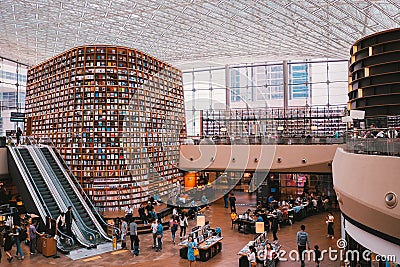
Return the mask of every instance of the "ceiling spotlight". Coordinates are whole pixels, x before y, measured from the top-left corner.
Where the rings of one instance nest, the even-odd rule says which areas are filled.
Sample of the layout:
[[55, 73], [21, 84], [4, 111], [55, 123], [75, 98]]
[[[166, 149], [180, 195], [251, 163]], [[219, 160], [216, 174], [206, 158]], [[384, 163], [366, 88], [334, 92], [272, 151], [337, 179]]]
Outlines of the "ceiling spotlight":
[[277, 159], [278, 164], [279, 163], [283, 162], [282, 161], [282, 160], [279, 156]]

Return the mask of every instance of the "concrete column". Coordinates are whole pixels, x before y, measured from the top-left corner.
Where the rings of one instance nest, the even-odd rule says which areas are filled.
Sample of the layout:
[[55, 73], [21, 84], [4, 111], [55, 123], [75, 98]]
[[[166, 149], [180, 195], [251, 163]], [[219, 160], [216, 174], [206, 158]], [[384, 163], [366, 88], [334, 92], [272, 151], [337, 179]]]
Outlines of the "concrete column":
[[230, 108], [230, 104], [231, 102], [230, 97], [231, 99], [230, 82], [230, 71], [228, 63], [226, 66], [225, 64], [225, 78], [226, 96], [226, 110], [229, 110]]
[[283, 96], [284, 100], [283, 104], [285, 112], [286, 112], [287, 108], [288, 110], [289, 102], [288, 104], [289, 98], [289, 90], [288, 86], [289, 78], [288, 63], [285, 59], [285, 61], [283, 61], [283, 85], [284, 89]]

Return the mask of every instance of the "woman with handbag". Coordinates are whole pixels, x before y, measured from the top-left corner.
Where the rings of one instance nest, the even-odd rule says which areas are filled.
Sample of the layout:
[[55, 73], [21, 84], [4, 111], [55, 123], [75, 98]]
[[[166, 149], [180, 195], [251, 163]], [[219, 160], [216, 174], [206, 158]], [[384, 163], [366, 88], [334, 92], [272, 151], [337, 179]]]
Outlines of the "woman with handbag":
[[195, 266], [196, 260], [196, 256], [198, 256], [198, 251], [196, 242], [194, 241], [192, 236], [190, 235], [188, 238], [188, 251], [187, 256], [189, 263], [189, 267]]

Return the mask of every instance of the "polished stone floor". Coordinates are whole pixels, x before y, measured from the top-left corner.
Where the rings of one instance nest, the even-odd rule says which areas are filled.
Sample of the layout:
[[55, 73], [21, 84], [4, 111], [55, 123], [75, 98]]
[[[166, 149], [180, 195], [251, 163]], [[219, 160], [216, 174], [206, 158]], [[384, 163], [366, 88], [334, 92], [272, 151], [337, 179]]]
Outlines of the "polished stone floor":
[[[172, 243], [171, 238], [170, 231], [166, 231], [163, 239], [164, 243], [162, 252], [156, 252], [151, 248], [152, 242], [152, 238], [150, 234], [140, 235], [140, 256], [134, 256], [127, 250], [119, 250], [84, 259], [74, 261], [63, 255], [59, 254], [60, 258], [47, 258], [41, 255], [29, 255], [28, 247], [24, 245], [23, 248], [26, 256], [22, 261], [15, 259], [10, 263], [6, 260], [4, 251], [1, 266], [55, 266], [59, 267], [70, 266], [94, 266], [98, 267], [125, 266], [167, 267], [188, 266], [187, 260], [181, 259], [179, 255], [179, 246]], [[239, 257], [237, 254], [242, 248], [246, 244], [255, 237], [251, 234], [244, 234], [240, 233], [235, 229], [231, 229], [231, 222], [229, 210], [224, 208], [223, 201], [219, 200], [210, 206], [205, 212], [206, 219], [209, 220], [212, 227], [221, 227], [224, 239], [222, 241], [222, 252], [207, 262], [197, 262], [196, 267], [208, 267], [212, 266], [225, 267], [230, 267], [239, 266]], [[305, 218], [300, 222], [296, 222], [292, 225], [282, 227], [278, 234], [279, 241], [282, 246], [282, 249], [288, 252], [297, 248], [296, 241], [296, 233], [299, 229], [301, 224], [306, 225], [306, 231], [309, 233], [312, 246], [318, 244], [321, 250], [330, 248], [337, 249], [336, 243], [340, 235], [340, 212], [334, 213], [336, 221], [335, 226], [335, 239], [331, 239], [326, 237], [327, 232], [325, 220], [326, 212]], [[237, 209], [239, 213], [243, 212], [249, 208], [246, 204], [255, 204], [255, 195], [251, 195], [247, 193], [237, 193], [237, 203], [246, 205], [238, 205]], [[341, 266], [340, 261], [331, 261], [326, 257], [320, 266]], [[300, 262], [286, 261], [280, 261], [277, 266], [300, 266]], [[196, 221], [189, 221], [189, 228], [196, 225]], [[315, 266], [315, 262], [306, 262], [306, 266]], [[12, 252], [15, 253], [15, 245]], [[272, 239], [272, 234], [268, 236]]]

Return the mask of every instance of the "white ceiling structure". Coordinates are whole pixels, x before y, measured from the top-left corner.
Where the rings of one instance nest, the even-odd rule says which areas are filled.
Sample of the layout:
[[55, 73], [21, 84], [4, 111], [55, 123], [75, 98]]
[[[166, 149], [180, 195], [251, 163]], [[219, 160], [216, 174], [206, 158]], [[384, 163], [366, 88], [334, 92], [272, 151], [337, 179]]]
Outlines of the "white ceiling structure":
[[127, 46], [141, 50], [153, 56], [182, 68], [194, 65], [210, 65], [249, 62], [267, 62], [285, 60], [317, 58], [328, 58], [348, 59], [350, 46], [359, 38], [379, 31], [400, 27], [400, 0], [369, 0], [365, 1], [353, 0], [170, 0], [71, 0], [67, 1], [49, 0], [0, 0], [0, 55], [26, 64], [33, 65], [76, 46], [94, 44], [107, 44]]

